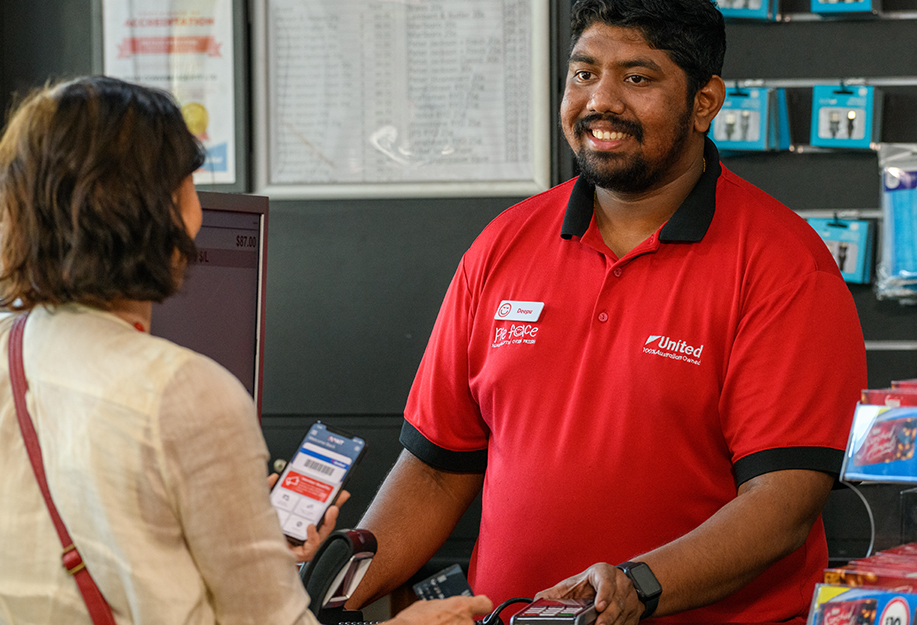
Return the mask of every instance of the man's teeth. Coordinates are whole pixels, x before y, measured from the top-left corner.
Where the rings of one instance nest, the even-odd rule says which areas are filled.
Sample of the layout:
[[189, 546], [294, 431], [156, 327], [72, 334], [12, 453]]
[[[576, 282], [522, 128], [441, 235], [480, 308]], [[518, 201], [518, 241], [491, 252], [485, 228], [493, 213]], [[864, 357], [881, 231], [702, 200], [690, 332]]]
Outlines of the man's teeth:
[[622, 140], [629, 135], [625, 133], [621, 132], [613, 132], [605, 130], [593, 129], [592, 132], [593, 136], [598, 139], [603, 141]]

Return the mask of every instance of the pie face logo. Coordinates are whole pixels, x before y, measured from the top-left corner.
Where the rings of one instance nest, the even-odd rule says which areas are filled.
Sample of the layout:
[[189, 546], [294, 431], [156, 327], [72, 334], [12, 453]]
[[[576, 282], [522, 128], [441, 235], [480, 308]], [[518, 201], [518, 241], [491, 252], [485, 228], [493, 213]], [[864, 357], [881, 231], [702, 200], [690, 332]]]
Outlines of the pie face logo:
[[646, 339], [643, 349], [643, 353], [663, 357], [696, 365], [701, 365], [701, 355], [705, 345], [695, 347], [683, 340], [679, 340], [663, 335], [651, 335]]
[[509, 324], [494, 324], [494, 336], [492, 347], [496, 348], [508, 345], [534, 345], [540, 327], [534, 324], [539, 320], [544, 306], [543, 302], [504, 300], [498, 305], [494, 318], [497, 322], [514, 322]]
[[505, 345], [531, 345], [535, 344], [537, 335], [539, 330], [538, 326], [530, 324], [513, 324], [507, 327], [502, 327], [496, 328], [494, 340], [492, 347], [501, 347]]

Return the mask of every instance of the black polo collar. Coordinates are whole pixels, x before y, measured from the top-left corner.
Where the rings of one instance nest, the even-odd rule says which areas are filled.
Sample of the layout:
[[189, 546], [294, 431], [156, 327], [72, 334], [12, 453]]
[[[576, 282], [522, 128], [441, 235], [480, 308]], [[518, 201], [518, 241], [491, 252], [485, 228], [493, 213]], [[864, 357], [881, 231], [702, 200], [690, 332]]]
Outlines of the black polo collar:
[[[664, 242], [698, 242], [703, 238], [714, 216], [716, 200], [716, 184], [722, 170], [720, 165], [718, 149], [709, 138], [705, 138], [704, 156], [706, 164], [705, 170], [695, 186], [681, 205], [660, 231], [659, 241]], [[565, 239], [569, 239], [573, 236], [583, 237], [593, 217], [595, 187], [581, 175], [574, 184], [566, 210], [561, 235]]]

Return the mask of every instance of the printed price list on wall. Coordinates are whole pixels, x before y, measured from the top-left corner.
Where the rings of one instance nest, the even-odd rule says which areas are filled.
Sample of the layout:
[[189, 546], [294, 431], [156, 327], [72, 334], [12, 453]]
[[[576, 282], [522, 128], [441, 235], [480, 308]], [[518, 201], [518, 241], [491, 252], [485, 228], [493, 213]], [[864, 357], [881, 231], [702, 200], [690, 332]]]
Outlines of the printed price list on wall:
[[473, 181], [530, 181], [538, 177], [537, 110], [534, 94], [538, 66], [533, 51], [533, 0], [268, 0], [265, 9], [267, 148], [267, 185], [426, 183]]

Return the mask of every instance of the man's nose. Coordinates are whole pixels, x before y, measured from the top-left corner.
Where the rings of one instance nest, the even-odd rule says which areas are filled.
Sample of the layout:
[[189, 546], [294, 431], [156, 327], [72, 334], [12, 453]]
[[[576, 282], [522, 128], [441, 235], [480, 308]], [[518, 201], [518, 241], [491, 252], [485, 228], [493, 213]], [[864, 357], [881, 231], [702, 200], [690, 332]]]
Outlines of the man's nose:
[[609, 113], [620, 115], [625, 111], [626, 105], [623, 96], [623, 86], [619, 84], [616, 78], [610, 76], [606, 76], [594, 84], [593, 88], [587, 103], [589, 111], [602, 114]]

